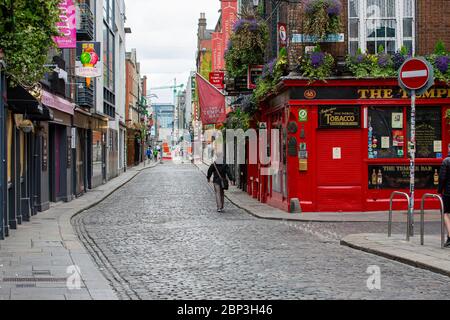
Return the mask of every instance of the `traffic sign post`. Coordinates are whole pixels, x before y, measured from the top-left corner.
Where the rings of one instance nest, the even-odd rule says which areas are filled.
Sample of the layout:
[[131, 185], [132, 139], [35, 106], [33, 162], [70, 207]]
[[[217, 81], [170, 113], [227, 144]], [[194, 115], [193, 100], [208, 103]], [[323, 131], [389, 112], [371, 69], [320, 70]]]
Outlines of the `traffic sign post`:
[[411, 97], [411, 136], [409, 145], [410, 157], [410, 200], [409, 207], [410, 223], [408, 230], [410, 236], [414, 236], [414, 214], [415, 192], [415, 169], [416, 147], [416, 95], [424, 92], [430, 88], [434, 83], [434, 77], [433, 68], [430, 63], [423, 59], [419, 58], [411, 58], [406, 61], [399, 70], [399, 84]]

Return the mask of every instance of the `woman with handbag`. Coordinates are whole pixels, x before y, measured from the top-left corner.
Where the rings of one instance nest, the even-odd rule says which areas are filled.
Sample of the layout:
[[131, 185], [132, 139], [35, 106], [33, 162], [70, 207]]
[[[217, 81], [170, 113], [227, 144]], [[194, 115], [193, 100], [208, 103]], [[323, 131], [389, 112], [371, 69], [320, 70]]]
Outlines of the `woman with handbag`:
[[208, 171], [207, 177], [208, 183], [213, 175], [213, 181], [216, 198], [217, 208], [217, 212], [223, 212], [224, 208], [224, 190], [229, 190], [229, 182], [227, 176], [232, 182], [234, 179], [229, 168], [227, 164], [220, 164], [213, 162]]

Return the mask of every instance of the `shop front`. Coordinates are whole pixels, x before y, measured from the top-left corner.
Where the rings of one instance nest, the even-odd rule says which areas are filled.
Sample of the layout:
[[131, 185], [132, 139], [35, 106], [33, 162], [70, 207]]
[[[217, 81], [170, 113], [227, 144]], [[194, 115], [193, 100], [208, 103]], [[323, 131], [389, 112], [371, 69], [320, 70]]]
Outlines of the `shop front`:
[[102, 117], [97, 115], [92, 115], [91, 120], [91, 126], [90, 139], [92, 142], [92, 150], [90, 156], [92, 163], [90, 167], [91, 173], [90, 171], [89, 176], [93, 178], [91, 184], [88, 188], [95, 188], [105, 183], [107, 178], [106, 173], [106, 152], [107, 147], [106, 143], [107, 139], [108, 122], [107, 118]]
[[73, 117], [72, 138], [72, 158], [74, 159], [74, 163], [72, 173], [72, 188], [76, 197], [78, 197], [87, 191], [92, 182], [90, 174], [92, 164], [89, 157], [92, 147], [91, 145], [92, 141], [90, 138], [91, 132], [91, 126], [90, 113], [81, 109], [77, 108]]
[[[410, 176], [410, 119], [411, 103], [408, 95], [399, 88], [396, 80], [362, 80], [348, 79], [330, 80], [310, 85], [303, 79], [285, 79], [281, 93], [268, 99], [262, 107], [262, 122], [267, 124], [270, 133], [272, 129], [278, 129], [279, 134], [270, 138], [279, 140], [280, 156], [271, 161], [276, 169], [271, 176], [263, 176], [259, 165], [258, 181], [261, 186], [252, 192], [262, 201], [287, 211], [291, 210], [291, 200], [298, 199], [304, 212], [328, 212], [385, 211], [389, 209], [389, 200], [393, 191], [409, 192]], [[450, 88], [444, 84], [437, 84], [417, 99], [416, 131], [416, 207], [420, 205], [420, 198], [425, 193], [436, 193], [440, 166], [450, 147], [450, 128], [447, 115], [450, 111]], [[406, 208], [405, 200], [395, 201], [395, 209]]]
[[34, 203], [35, 196], [38, 191], [35, 181], [38, 180], [40, 172], [36, 167], [36, 163], [40, 160], [36, 155], [37, 146], [40, 133], [39, 121], [46, 121], [52, 119], [52, 115], [48, 108], [40, 104], [38, 95], [33, 95], [31, 92], [20, 86], [8, 88], [7, 98], [7, 103], [8, 109], [6, 113], [6, 138], [5, 140], [7, 149], [6, 166], [6, 183], [7, 195], [6, 208], [8, 218], [6, 222], [7, 229], [16, 229], [18, 224], [20, 224], [24, 221], [29, 221], [31, 216], [37, 213], [37, 208]]

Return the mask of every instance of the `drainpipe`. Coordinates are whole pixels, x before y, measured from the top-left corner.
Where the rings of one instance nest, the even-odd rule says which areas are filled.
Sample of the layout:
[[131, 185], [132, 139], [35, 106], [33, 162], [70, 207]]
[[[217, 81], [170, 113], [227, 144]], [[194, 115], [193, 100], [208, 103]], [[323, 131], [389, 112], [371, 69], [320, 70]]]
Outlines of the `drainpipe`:
[[7, 209], [7, 202], [6, 197], [7, 191], [7, 174], [6, 151], [6, 120], [5, 103], [4, 99], [6, 98], [6, 85], [4, 69], [5, 69], [5, 64], [3, 60], [0, 60], [0, 160], [1, 164], [0, 173], [0, 240], [3, 240], [5, 236], [4, 221], [6, 215]]

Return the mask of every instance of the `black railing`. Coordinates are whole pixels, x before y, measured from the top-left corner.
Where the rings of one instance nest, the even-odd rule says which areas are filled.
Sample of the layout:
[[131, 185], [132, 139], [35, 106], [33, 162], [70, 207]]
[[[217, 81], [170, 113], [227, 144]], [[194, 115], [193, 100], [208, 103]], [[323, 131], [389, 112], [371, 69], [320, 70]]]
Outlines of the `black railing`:
[[76, 88], [76, 104], [81, 107], [89, 108], [89, 109], [94, 107], [94, 88], [93, 90], [92, 85], [91, 83], [91, 87], [89, 87], [85, 84], [81, 85], [77, 85]]
[[85, 3], [80, 3], [77, 8], [78, 12], [77, 35], [78, 40], [93, 40], [94, 34], [94, 16], [89, 6]]

